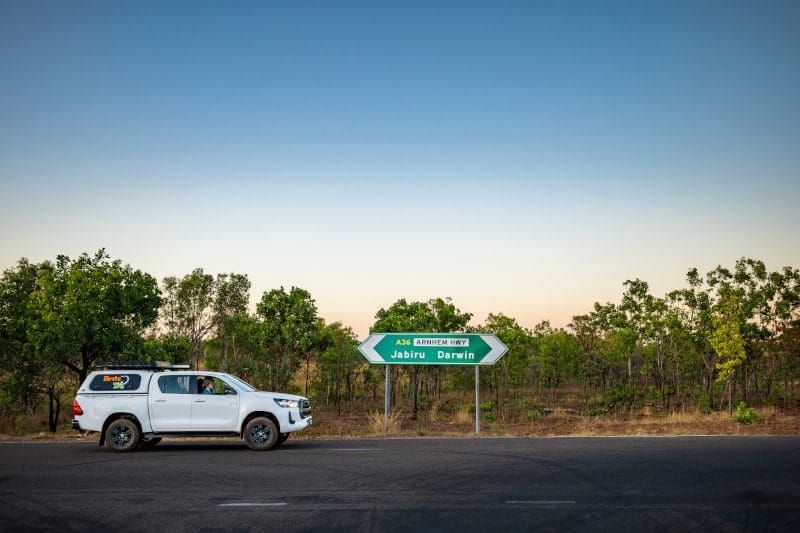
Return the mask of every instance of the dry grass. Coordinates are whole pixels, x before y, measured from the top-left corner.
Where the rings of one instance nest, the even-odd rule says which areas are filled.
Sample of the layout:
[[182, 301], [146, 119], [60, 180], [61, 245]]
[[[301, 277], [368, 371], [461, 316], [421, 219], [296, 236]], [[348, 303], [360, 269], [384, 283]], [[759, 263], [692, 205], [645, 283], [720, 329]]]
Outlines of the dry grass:
[[[553, 408], [534, 408], [527, 406], [504, 417], [485, 412], [481, 422], [481, 434], [487, 436], [549, 437], [553, 436], [668, 435], [800, 435], [800, 411], [767, 407], [755, 409], [759, 418], [751, 424], [743, 424], [732, 421], [727, 410], [705, 413], [695, 410], [662, 411], [649, 407], [618, 413], [609, 413], [590, 416], [579, 410], [559, 407]], [[322, 405], [315, 406], [314, 425], [292, 437], [300, 439], [356, 438], [382, 436], [471, 436], [475, 434], [474, 408], [465, 402], [451, 401], [432, 402], [428, 408], [419, 412], [418, 420], [412, 420], [408, 408], [396, 408], [390, 413], [388, 431], [383, 411], [370, 404], [349, 406], [349, 412], [340, 415]], [[95, 439], [96, 435], [81, 437], [69, 427], [70, 416], [62, 415], [59, 433], [53, 435], [47, 432], [46, 416], [0, 416], [0, 440], [23, 439]]]
[[[785, 434], [800, 435], [800, 412], [790, 412], [772, 408], [758, 409], [758, 420], [751, 424], [741, 424], [732, 421], [728, 411], [705, 413], [694, 410], [664, 412], [650, 408], [596, 416], [588, 416], [579, 410], [557, 407], [537, 410], [537, 416], [517, 416], [502, 420], [484, 413], [481, 423], [481, 434], [485, 436], [508, 436], [531, 437], [569, 436], [670, 435], [736, 435]], [[378, 436], [387, 435], [391, 436], [466, 437], [475, 435], [474, 408], [461, 404], [449, 408], [441, 406], [421, 411], [417, 420], [412, 420], [408, 410], [396, 409], [391, 413], [388, 433], [386, 432], [383, 410], [371, 409], [364, 414], [339, 417], [318, 410], [315, 416], [315, 426], [297, 438], [336, 438]]]
[[368, 434], [372, 435], [387, 434], [394, 434], [399, 433], [401, 426], [402, 412], [398, 410], [389, 413], [388, 420], [384, 413], [376, 411], [372, 412], [367, 415], [367, 422], [366, 426]]
[[457, 410], [454, 414], [453, 419], [453, 423], [458, 424], [470, 424], [474, 423], [474, 410], [467, 408], [462, 408]]

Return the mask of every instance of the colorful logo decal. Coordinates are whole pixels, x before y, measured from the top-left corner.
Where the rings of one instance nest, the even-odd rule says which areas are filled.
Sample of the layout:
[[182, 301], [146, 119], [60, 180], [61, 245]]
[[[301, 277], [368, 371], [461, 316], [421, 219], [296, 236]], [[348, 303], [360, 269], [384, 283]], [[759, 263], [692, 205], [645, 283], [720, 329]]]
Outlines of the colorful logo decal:
[[129, 375], [103, 375], [103, 382], [112, 382], [112, 390], [125, 390], [126, 387], [130, 379]]

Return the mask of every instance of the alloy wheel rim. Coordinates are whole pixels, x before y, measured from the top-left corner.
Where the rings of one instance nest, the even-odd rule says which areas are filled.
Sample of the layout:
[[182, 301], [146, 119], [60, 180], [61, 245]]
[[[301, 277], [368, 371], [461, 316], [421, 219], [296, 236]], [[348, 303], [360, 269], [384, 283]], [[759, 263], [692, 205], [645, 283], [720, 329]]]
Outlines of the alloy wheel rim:
[[251, 437], [253, 441], [260, 444], [268, 443], [271, 435], [271, 430], [265, 425], [261, 424], [261, 425], [254, 426], [251, 430]]

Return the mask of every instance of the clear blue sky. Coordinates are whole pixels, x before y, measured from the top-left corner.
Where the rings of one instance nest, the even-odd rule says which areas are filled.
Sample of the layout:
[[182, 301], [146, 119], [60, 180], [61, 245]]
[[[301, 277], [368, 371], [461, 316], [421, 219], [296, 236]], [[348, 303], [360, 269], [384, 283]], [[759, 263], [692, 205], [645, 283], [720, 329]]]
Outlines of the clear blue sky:
[[186, 275], [198, 266], [210, 273], [243, 272], [253, 281], [252, 304], [271, 288], [297, 286], [310, 290], [327, 322], [341, 321], [365, 336], [377, 310], [401, 298], [418, 300], [447, 296], [482, 324], [489, 312], [510, 314], [527, 328], [547, 318], [560, 327], [598, 302], [618, 301], [626, 279], [644, 278], [657, 296], [684, 285], [685, 272], [694, 265], [703, 272], [745, 256], [763, 260], [771, 270], [800, 263], [800, 1], [558, 1], [482, 2], [448, 1], [76, 2], [3, 0], [0, 13], [0, 269], [12, 268], [22, 256], [36, 262], [106, 248], [110, 255], [158, 277]]

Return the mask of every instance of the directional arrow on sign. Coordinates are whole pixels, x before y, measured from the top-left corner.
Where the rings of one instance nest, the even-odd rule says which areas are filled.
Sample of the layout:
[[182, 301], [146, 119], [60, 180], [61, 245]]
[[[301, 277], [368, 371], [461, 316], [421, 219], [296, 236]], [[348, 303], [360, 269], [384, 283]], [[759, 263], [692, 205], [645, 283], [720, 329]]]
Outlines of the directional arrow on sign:
[[437, 333], [376, 333], [369, 336], [359, 347], [359, 351], [373, 364], [459, 365], [491, 365], [496, 363], [509, 349], [493, 334]]

